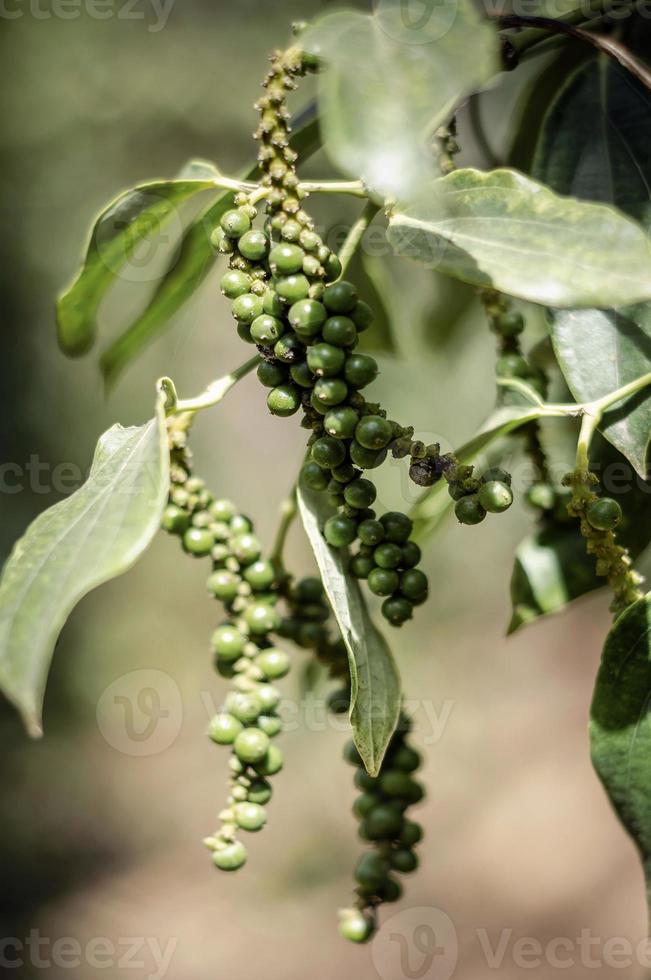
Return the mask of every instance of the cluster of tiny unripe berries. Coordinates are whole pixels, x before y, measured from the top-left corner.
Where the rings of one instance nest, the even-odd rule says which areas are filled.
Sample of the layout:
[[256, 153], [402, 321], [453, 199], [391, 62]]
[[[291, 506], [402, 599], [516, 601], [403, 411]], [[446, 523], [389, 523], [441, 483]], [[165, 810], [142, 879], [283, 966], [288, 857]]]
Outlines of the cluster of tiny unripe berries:
[[180, 538], [185, 551], [195, 557], [211, 557], [212, 571], [206, 583], [209, 593], [224, 604], [228, 617], [213, 633], [211, 641], [217, 672], [233, 681], [221, 710], [210, 721], [208, 735], [216, 744], [231, 746], [229, 795], [226, 808], [219, 815], [221, 824], [215, 834], [205, 840], [217, 867], [229, 872], [245, 864], [247, 853], [244, 844], [236, 838], [239, 831], [260, 831], [266, 822], [265, 804], [271, 799], [272, 789], [268, 779], [281, 769], [283, 762], [282, 752], [271, 740], [282, 730], [281, 721], [276, 711], [282, 695], [273, 682], [285, 676], [291, 666], [287, 653], [274, 645], [269, 635], [281, 625], [277, 608], [276, 575], [272, 563], [261, 557], [261, 547], [249, 519], [238, 512], [230, 501], [214, 499], [201, 480], [189, 474], [182, 464], [173, 467], [173, 482], [169, 503], [163, 517], [163, 527]]

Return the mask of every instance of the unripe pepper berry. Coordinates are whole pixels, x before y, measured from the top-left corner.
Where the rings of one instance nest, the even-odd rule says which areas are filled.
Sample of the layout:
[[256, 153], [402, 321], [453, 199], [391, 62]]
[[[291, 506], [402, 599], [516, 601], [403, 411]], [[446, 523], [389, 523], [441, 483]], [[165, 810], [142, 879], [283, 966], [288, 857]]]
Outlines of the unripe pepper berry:
[[375, 930], [373, 922], [369, 916], [357, 909], [350, 909], [340, 914], [340, 918], [339, 929], [342, 936], [350, 941], [357, 943], [365, 943], [371, 938]]
[[302, 361], [294, 364], [290, 367], [290, 373], [292, 380], [302, 388], [311, 389], [314, 383], [314, 377], [306, 361]]
[[355, 287], [352, 283], [342, 280], [327, 286], [324, 293], [324, 303], [329, 310], [338, 314], [347, 314], [354, 308], [357, 302], [357, 292]]
[[344, 369], [344, 378], [351, 387], [359, 389], [364, 387], [371, 383], [377, 376], [378, 372], [378, 366], [376, 360], [369, 355], [363, 354], [351, 354], [347, 357]]
[[384, 601], [381, 608], [382, 614], [387, 621], [395, 626], [399, 626], [413, 617], [413, 608], [412, 604], [408, 599], [398, 596], [391, 596]]
[[278, 340], [274, 346], [274, 354], [277, 359], [283, 363], [288, 364], [293, 364], [305, 358], [305, 347], [298, 337], [291, 332], [287, 332]]
[[329, 436], [318, 438], [311, 447], [311, 455], [313, 460], [320, 466], [324, 468], [330, 469], [341, 464], [344, 460], [346, 455], [346, 451], [342, 442]]
[[190, 522], [190, 517], [187, 511], [173, 504], [169, 504], [164, 511], [162, 521], [162, 527], [170, 533], [182, 534], [188, 529]]
[[283, 365], [268, 361], [261, 361], [257, 369], [257, 376], [259, 381], [266, 387], [273, 388], [284, 384], [287, 380], [287, 370]]
[[219, 869], [227, 871], [233, 871], [238, 869], [244, 865], [247, 859], [247, 851], [243, 844], [239, 841], [235, 841], [220, 849], [214, 851], [212, 855], [212, 859], [214, 863]]
[[374, 484], [370, 481], [364, 478], [360, 478], [348, 484], [344, 490], [344, 498], [347, 503], [354, 507], [361, 509], [370, 507], [376, 499], [377, 491]]
[[348, 518], [342, 515], [335, 515], [327, 520], [324, 527], [324, 536], [327, 542], [332, 546], [337, 548], [346, 546], [350, 544], [355, 540], [357, 528], [355, 522]]
[[269, 738], [266, 734], [257, 728], [256, 727], [246, 728], [236, 736], [234, 743], [234, 749], [236, 754], [241, 761], [248, 764], [253, 764], [258, 763], [263, 760], [270, 746]]
[[251, 220], [244, 210], [240, 209], [230, 209], [223, 214], [220, 220], [220, 225], [224, 233], [230, 238], [238, 239], [251, 229]]
[[381, 522], [374, 519], [362, 521], [358, 528], [358, 536], [363, 545], [375, 546], [381, 543], [385, 536], [385, 531]]
[[244, 294], [248, 293], [251, 285], [251, 279], [249, 275], [238, 270], [228, 270], [222, 277], [220, 281], [220, 288], [223, 294], [229, 298], [234, 299]]
[[343, 316], [334, 316], [327, 319], [323, 325], [322, 330], [323, 339], [328, 343], [340, 347], [351, 347], [357, 342], [357, 330], [355, 324], [349, 317]]
[[250, 330], [251, 336], [255, 343], [267, 347], [273, 346], [284, 332], [285, 327], [283, 322], [276, 317], [263, 313], [252, 321]]
[[291, 305], [288, 315], [289, 322], [295, 331], [300, 335], [307, 338], [313, 337], [320, 333], [322, 327], [327, 317], [327, 310], [323, 304], [313, 299], [303, 299]]
[[354, 308], [349, 314], [358, 331], [362, 332], [370, 326], [374, 318], [373, 310], [366, 302], [359, 300]]
[[290, 668], [290, 658], [284, 651], [276, 648], [268, 648], [260, 653], [255, 659], [255, 663], [260, 669], [266, 678], [270, 680], [280, 679], [286, 675]]
[[394, 543], [402, 544], [406, 543], [413, 529], [413, 521], [405, 514], [398, 511], [390, 511], [381, 516], [380, 521], [385, 531], [385, 536], [386, 540]]
[[338, 375], [343, 368], [346, 356], [344, 351], [340, 348], [324, 342], [312, 346], [308, 349], [307, 358], [308, 365], [313, 373], [319, 377], [332, 377]]
[[305, 254], [303, 250], [300, 246], [289, 243], [280, 243], [272, 248], [269, 254], [269, 265], [274, 275], [286, 275], [298, 272], [302, 269], [303, 261]]
[[269, 589], [274, 584], [275, 578], [275, 574], [273, 566], [269, 560], [256, 560], [243, 571], [243, 576], [246, 582], [255, 590], [259, 591]]
[[212, 532], [206, 528], [189, 527], [185, 532], [183, 536], [183, 547], [186, 552], [196, 557], [203, 557], [209, 554], [215, 542]]
[[276, 630], [280, 623], [280, 616], [274, 607], [264, 602], [259, 601], [249, 604], [244, 612], [244, 619], [251, 632], [256, 635], [261, 635]]
[[622, 511], [620, 506], [613, 498], [603, 497], [591, 502], [588, 506], [586, 512], [587, 520], [594, 529], [604, 531], [612, 530], [618, 526], [622, 519]]
[[483, 484], [480, 488], [478, 494], [478, 499], [481, 506], [489, 513], [500, 513], [508, 509], [511, 505], [513, 501], [513, 494], [509, 486], [505, 483], [499, 480], [492, 480]]
[[242, 654], [246, 641], [245, 636], [234, 626], [228, 624], [224, 624], [216, 629], [212, 635], [211, 641], [213, 650], [221, 657], [229, 661], [236, 661]]
[[423, 572], [415, 568], [404, 571], [400, 577], [400, 592], [407, 598], [413, 601], [419, 600], [427, 595], [428, 589], [428, 582], [427, 577]]
[[262, 299], [254, 294], [250, 293], [239, 295], [234, 301], [232, 307], [232, 312], [235, 318], [240, 322], [249, 325], [259, 316], [262, 314]]
[[258, 230], [252, 230], [245, 233], [238, 241], [237, 246], [240, 253], [246, 258], [253, 261], [257, 261], [261, 259], [266, 255], [268, 247], [268, 240], [264, 233]]
[[398, 574], [395, 570], [376, 567], [370, 573], [368, 577], [368, 584], [370, 591], [379, 596], [391, 596], [398, 588], [400, 579]]
[[241, 580], [238, 576], [227, 570], [218, 570], [213, 572], [207, 581], [207, 586], [210, 592], [217, 598], [225, 602], [231, 601], [238, 593], [238, 588]]
[[376, 468], [382, 464], [386, 458], [387, 454], [387, 449], [376, 450], [372, 450], [362, 446], [354, 439], [349, 448], [349, 453], [351, 461], [357, 466], [363, 469], [369, 469]]
[[324, 420], [324, 426], [325, 430], [329, 435], [339, 439], [347, 439], [352, 437], [359, 419], [357, 412], [349, 406], [338, 406], [329, 410], [326, 414]]
[[460, 497], [455, 506], [455, 514], [460, 523], [468, 525], [474, 525], [479, 523], [485, 519], [486, 512], [479, 502], [478, 498], [476, 494]]
[[375, 548], [373, 553], [373, 557], [377, 566], [383, 569], [395, 569], [400, 565], [402, 554], [401, 548], [396, 544], [392, 542], [384, 541]]
[[310, 460], [303, 466], [300, 476], [300, 481], [302, 485], [308, 489], [319, 491], [325, 490], [328, 484], [328, 474], [315, 462]]
[[350, 570], [354, 577], [360, 579], [367, 579], [369, 575], [376, 567], [371, 557], [357, 553], [350, 561]]
[[310, 286], [308, 279], [301, 273], [279, 277], [275, 282], [275, 288], [279, 296], [286, 302], [293, 304], [303, 299], [307, 298]]
[[267, 815], [264, 807], [256, 803], [248, 802], [241, 802], [234, 806], [233, 811], [237, 825], [241, 828], [250, 832], [257, 832], [263, 828], [267, 819]]
[[348, 397], [348, 388], [345, 381], [338, 377], [329, 377], [327, 378], [319, 378], [316, 382], [313, 391], [314, 396], [326, 409], [332, 406], [340, 404]]
[[232, 744], [238, 734], [242, 731], [243, 727], [242, 723], [232, 715], [227, 713], [221, 713], [214, 716], [211, 721], [208, 730], [209, 737], [218, 744]]
[[378, 415], [368, 415], [361, 418], [355, 432], [355, 437], [358, 443], [365, 448], [375, 450], [383, 449], [392, 439], [394, 430], [392, 423]]
[[269, 745], [268, 749], [263, 758], [253, 765], [257, 773], [263, 776], [270, 776], [275, 774], [282, 769], [283, 763], [283, 756], [281, 751], [276, 745]]
[[299, 409], [301, 402], [299, 390], [293, 385], [289, 384], [285, 384], [272, 389], [267, 396], [267, 404], [269, 409], [272, 414], [282, 417], [287, 417], [292, 415]]

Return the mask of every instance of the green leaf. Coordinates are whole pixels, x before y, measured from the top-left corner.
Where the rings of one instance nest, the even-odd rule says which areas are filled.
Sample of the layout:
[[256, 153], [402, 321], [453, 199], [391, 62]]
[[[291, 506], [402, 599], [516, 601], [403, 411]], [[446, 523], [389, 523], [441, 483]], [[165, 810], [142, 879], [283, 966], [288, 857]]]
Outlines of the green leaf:
[[320, 530], [331, 511], [323, 500], [324, 495], [299, 489], [298, 502], [301, 518], [316, 559], [326, 592], [348, 652], [351, 686], [350, 718], [354, 739], [367, 771], [373, 776], [378, 774], [389, 742], [398, 722], [401, 701], [400, 678], [394, 661], [386, 641], [376, 628], [369, 614], [357, 580], [348, 574], [344, 566], [344, 552], [336, 550], [327, 545]]
[[[535, 173], [560, 191], [570, 190], [578, 196], [614, 203], [651, 230], [651, 210], [648, 187], [651, 182], [651, 123], [647, 90], [612, 60], [592, 59], [575, 72], [548, 112], [536, 152]], [[651, 370], [651, 305], [645, 302], [615, 311], [599, 309], [557, 312], [553, 317], [552, 330], [557, 357], [571, 391], [578, 400], [594, 399]], [[645, 392], [607, 413], [599, 429], [641, 474], [646, 476], [651, 420], [651, 393]]]
[[562, 525], [545, 528], [525, 538], [517, 548], [511, 582], [512, 618], [508, 628], [509, 635], [544, 615], [561, 610], [571, 601], [603, 585], [603, 580], [596, 576], [594, 558], [586, 554], [585, 542], [575, 525], [566, 526]]
[[390, 273], [385, 264], [380, 258], [357, 251], [352, 259], [347, 270], [347, 276], [356, 286], [359, 297], [370, 305], [374, 313], [374, 318], [370, 327], [360, 335], [359, 351], [395, 353], [395, 346], [392, 325], [392, 294]]
[[155, 240], [162, 228], [178, 211], [179, 206], [198, 192], [213, 188], [217, 171], [212, 165], [201, 161], [192, 161], [178, 178], [143, 183], [121, 194], [100, 213], [94, 224], [81, 268], [75, 279], [59, 296], [57, 302], [57, 327], [59, 344], [67, 355], [80, 355], [92, 348], [97, 332], [97, 314], [100, 303], [124, 266], [145, 241]]
[[607, 637], [597, 678], [591, 709], [590, 731], [591, 751], [593, 764], [620, 819], [640, 851], [647, 882], [647, 894], [651, 903], [651, 593], [628, 608], [616, 621]]
[[[226, 191], [190, 224], [181, 241], [180, 249], [157, 286], [145, 308], [128, 327], [103, 353], [100, 364], [105, 383], [109, 388], [113, 386], [124, 369], [161, 330], [201, 285], [219, 257], [210, 241], [210, 235], [217, 226], [224, 212], [233, 205], [234, 194]], [[304, 161], [320, 146], [319, 123], [308, 111], [306, 123], [298, 126], [291, 138], [291, 146]], [[241, 177], [249, 181], [259, 174], [255, 163]]]
[[155, 419], [139, 427], [114, 426], [100, 437], [88, 479], [78, 491], [40, 515], [16, 544], [4, 568], [0, 585], [0, 688], [18, 708], [31, 735], [41, 735], [41, 711], [47, 675], [57, 638], [66, 620], [78, 601], [93, 588], [119, 575], [133, 565], [147, 547], [158, 528], [167, 497], [169, 480], [169, 459], [164, 412], [164, 394], [159, 394]]
[[[628, 309], [627, 316], [612, 310], [560, 311], [554, 317], [552, 331], [555, 353], [569, 387], [577, 401], [590, 401], [605, 395], [651, 371], [651, 304]], [[651, 442], [651, 389], [647, 388], [606, 412], [599, 427], [603, 435], [625, 456], [642, 478], [647, 476], [649, 446]]]
[[396, 251], [476, 286], [490, 286], [502, 292], [537, 303], [558, 307], [607, 306], [651, 298], [651, 241], [641, 227], [611, 207], [559, 196], [548, 188], [512, 170], [498, 169], [486, 173], [466, 168], [432, 182], [423, 198], [391, 217], [388, 238]]
[[348, 10], [322, 16], [301, 38], [301, 46], [323, 58], [328, 68], [319, 76], [319, 106], [326, 150], [335, 164], [345, 173], [364, 180], [369, 188], [391, 198], [407, 199], [432, 173], [431, 139], [437, 128], [447, 121], [458, 105], [500, 71], [498, 40], [494, 28], [477, 12], [471, 0], [442, 0], [413, 17], [408, 5], [398, 0], [379, 0], [372, 16]]

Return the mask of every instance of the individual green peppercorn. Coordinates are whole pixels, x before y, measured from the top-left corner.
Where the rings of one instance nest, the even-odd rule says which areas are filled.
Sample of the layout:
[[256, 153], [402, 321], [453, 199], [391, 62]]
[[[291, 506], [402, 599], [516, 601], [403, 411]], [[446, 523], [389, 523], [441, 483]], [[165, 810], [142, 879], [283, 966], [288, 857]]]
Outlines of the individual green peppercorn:
[[395, 569], [401, 564], [402, 550], [398, 545], [389, 541], [384, 541], [377, 546], [373, 552], [373, 557], [376, 564], [379, 568], [386, 569]]
[[258, 686], [256, 689], [256, 696], [265, 712], [270, 712], [275, 710], [280, 702], [281, 696], [280, 691], [270, 683], [266, 683]]
[[355, 437], [358, 443], [367, 449], [376, 450], [383, 449], [391, 440], [393, 436], [393, 425], [387, 420], [377, 415], [368, 415], [361, 418], [357, 426], [355, 433]]
[[247, 801], [262, 805], [266, 804], [271, 799], [272, 793], [272, 788], [269, 782], [263, 778], [253, 780], [248, 788], [247, 795]]
[[515, 353], [505, 353], [498, 358], [496, 365], [496, 373], [498, 377], [504, 377], [508, 378], [512, 377], [523, 378], [527, 378], [529, 374], [529, 366], [526, 360], [522, 355]]
[[390, 797], [400, 798], [408, 795], [411, 789], [411, 785], [412, 781], [408, 773], [397, 768], [383, 769], [379, 778], [379, 785], [383, 794]]
[[356, 465], [363, 469], [369, 469], [376, 468], [382, 464], [386, 458], [387, 454], [387, 449], [375, 450], [371, 450], [362, 446], [354, 439], [349, 448], [349, 453], [351, 461]]
[[284, 312], [284, 305], [275, 290], [268, 288], [266, 288], [262, 296], [263, 312], [276, 317], [281, 317]]
[[233, 808], [233, 812], [237, 825], [241, 828], [250, 832], [256, 832], [262, 829], [266, 822], [267, 818], [266, 812], [262, 806], [256, 803], [248, 802], [243, 802], [236, 804]]
[[240, 577], [227, 570], [217, 570], [211, 574], [207, 581], [207, 588], [215, 597], [225, 602], [230, 602], [237, 595], [240, 582]]
[[271, 270], [274, 275], [286, 275], [298, 272], [301, 270], [305, 254], [302, 248], [297, 245], [289, 243], [280, 243], [271, 249], [268, 259]]
[[489, 513], [500, 513], [508, 509], [511, 505], [513, 501], [513, 494], [509, 486], [501, 481], [493, 480], [485, 483], [480, 488], [478, 494], [478, 499], [481, 506]]
[[378, 366], [376, 360], [369, 355], [363, 354], [351, 354], [347, 357], [344, 369], [344, 375], [346, 382], [354, 388], [360, 389], [368, 385], [377, 377], [378, 371]]
[[402, 547], [402, 556], [401, 567], [407, 569], [415, 567], [420, 561], [422, 556], [420, 547], [414, 542], [407, 540]]
[[342, 403], [348, 397], [348, 388], [345, 382], [341, 378], [335, 377], [329, 377], [327, 378], [319, 378], [316, 382], [313, 391], [314, 397], [322, 404], [328, 408]]
[[366, 302], [359, 300], [349, 315], [359, 332], [366, 330], [372, 323], [374, 319], [374, 314], [372, 309]]
[[[374, 840], [393, 837], [400, 832], [402, 824], [402, 816], [395, 808], [386, 804], [381, 804], [369, 813], [364, 819], [360, 827], [360, 833], [365, 839]], [[241, 738], [244, 732], [237, 737]]]
[[324, 536], [329, 545], [336, 547], [344, 547], [352, 543], [356, 537], [356, 525], [354, 521], [342, 515], [336, 515], [329, 518], [324, 525]]
[[375, 926], [371, 917], [358, 909], [351, 908], [346, 910], [340, 914], [339, 931], [343, 938], [356, 943], [365, 943], [371, 938], [375, 930]]
[[190, 517], [187, 511], [173, 504], [169, 504], [165, 509], [162, 519], [162, 527], [170, 533], [180, 534], [184, 534], [188, 528], [190, 523]]
[[296, 241], [299, 239], [302, 229], [300, 224], [295, 219], [288, 219], [283, 225], [281, 229], [281, 237], [287, 241]]
[[376, 808], [380, 802], [380, 798], [377, 793], [365, 792], [356, 798], [353, 804], [353, 812], [356, 817], [361, 820], [372, 810]]
[[528, 504], [533, 507], [543, 510], [552, 510], [555, 503], [555, 497], [554, 488], [550, 484], [541, 482], [531, 486], [527, 492], [526, 499]]
[[238, 241], [238, 251], [246, 258], [253, 261], [257, 261], [261, 259], [266, 255], [268, 247], [268, 240], [264, 233], [258, 230], [250, 230], [243, 235]]
[[254, 341], [250, 333], [250, 326], [243, 322], [238, 322], [236, 328], [238, 336], [242, 341], [253, 345]]
[[312, 230], [308, 229], [305, 229], [300, 232], [299, 239], [300, 243], [305, 250], [310, 251], [315, 251], [322, 243], [320, 236]]
[[525, 323], [523, 316], [519, 313], [515, 311], [506, 311], [498, 315], [496, 322], [496, 327], [498, 331], [503, 337], [510, 338], [517, 336], [524, 331]]
[[267, 751], [262, 759], [255, 763], [254, 767], [257, 773], [263, 776], [270, 776], [276, 774], [283, 767], [283, 756], [281, 751], [276, 745], [269, 745]]
[[233, 871], [238, 869], [245, 864], [248, 856], [246, 849], [241, 842], [235, 841], [213, 852], [212, 859], [215, 865], [220, 869], [226, 871]]
[[372, 558], [369, 556], [358, 554], [350, 560], [350, 570], [354, 577], [360, 579], [367, 579], [370, 573], [376, 568]]
[[235, 318], [240, 322], [249, 325], [259, 316], [262, 314], [262, 301], [260, 297], [252, 293], [248, 293], [238, 296], [234, 301], [232, 307], [232, 312]]
[[479, 502], [478, 496], [474, 494], [459, 498], [455, 506], [455, 515], [460, 523], [468, 525], [474, 525], [479, 523], [485, 519], [486, 512]]
[[258, 728], [251, 727], [245, 729], [236, 736], [234, 743], [234, 749], [237, 756], [243, 763], [252, 764], [257, 764], [262, 761], [270, 748], [270, 744], [268, 736]]
[[291, 384], [285, 384], [272, 389], [267, 396], [267, 406], [272, 414], [282, 417], [287, 417], [293, 415], [299, 408], [301, 403], [300, 392], [298, 388]]
[[326, 414], [324, 420], [324, 428], [327, 433], [332, 436], [339, 439], [348, 439], [353, 436], [359, 417], [355, 410], [349, 406], [341, 406], [341, 405], [329, 410]]
[[300, 475], [300, 484], [309, 489], [319, 491], [325, 490], [328, 484], [328, 474], [315, 462], [310, 459], [302, 468]]
[[278, 679], [284, 677], [288, 672], [290, 668], [290, 657], [283, 651], [274, 647], [263, 650], [256, 658], [254, 662], [268, 680]]
[[399, 842], [407, 847], [412, 847], [422, 839], [422, 829], [419, 824], [414, 821], [405, 820], [402, 826], [399, 837]]
[[604, 531], [614, 530], [622, 520], [622, 510], [618, 502], [609, 497], [603, 497], [589, 503], [586, 510], [586, 516], [588, 521], [593, 528], [597, 530]]
[[345, 462], [340, 466], [333, 468], [331, 474], [332, 478], [343, 484], [347, 484], [357, 477], [361, 475], [361, 471], [357, 469], [349, 462]]
[[215, 521], [220, 521], [229, 522], [236, 516], [236, 510], [235, 506], [231, 501], [224, 499], [214, 500], [210, 507], [210, 514]]
[[259, 316], [251, 323], [250, 332], [254, 342], [262, 346], [269, 347], [274, 345], [275, 343], [284, 332], [284, 325], [281, 320], [273, 316], [264, 313]]
[[251, 632], [256, 635], [261, 635], [275, 630], [278, 626], [280, 622], [280, 616], [274, 607], [262, 601], [257, 601], [248, 605], [244, 612], [243, 617]]
[[260, 556], [262, 548], [261, 544], [258, 538], [249, 532], [247, 532], [233, 536], [230, 542], [231, 551], [241, 565], [247, 565], [257, 560]]
[[242, 209], [228, 209], [222, 216], [220, 220], [220, 225], [225, 235], [231, 238], [239, 239], [243, 235], [251, 229], [251, 221], [247, 213]]
[[328, 343], [338, 347], [349, 347], [355, 344], [357, 340], [357, 330], [353, 321], [349, 317], [343, 316], [335, 316], [327, 319], [323, 325], [322, 330], [323, 339]]
[[277, 278], [274, 285], [278, 294], [285, 302], [293, 304], [308, 297], [309, 289], [309, 282], [305, 275], [299, 273]]
[[510, 487], [512, 482], [512, 478], [510, 473], [501, 467], [491, 467], [482, 474], [481, 479], [484, 484], [493, 481], [500, 481], [506, 484]]
[[282, 729], [282, 723], [280, 717], [274, 716], [260, 715], [257, 720], [256, 725], [271, 738], [277, 736]]
[[330, 252], [327, 257], [323, 261], [323, 265], [326, 281], [332, 282], [340, 277], [342, 270], [342, 265], [340, 259], [334, 252]]
[[252, 522], [244, 515], [235, 513], [231, 518], [229, 522], [229, 527], [232, 535], [247, 533], [252, 531]]
[[183, 535], [183, 547], [186, 552], [196, 557], [203, 557], [209, 554], [215, 542], [212, 532], [206, 528], [189, 527]]
[[309, 348], [307, 355], [307, 362], [312, 372], [318, 377], [332, 377], [340, 373], [344, 365], [346, 353], [340, 348], [326, 343], [319, 343]]
[[318, 413], [325, 416], [329, 410], [331, 406], [324, 403], [315, 395], [313, 390], [310, 395], [310, 404], [313, 409]]
[[305, 347], [295, 334], [288, 332], [279, 339], [274, 346], [274, 354], [277, 359], [283, 363], [288, 364], [293, 364], [301, 360], [305, 357]]
[[251, 285], [251, 279], [249, 275], [238, 270], [233, 269], [227, 271], [222, 277], [220, 281], [220, 288], [223, 294], [229, 298], [234, 299], [244, 294], [248, 293]]
[[370, 481], [364, 478], [360, 478], [346, 485], [344, 492], [344, 498], [347, 504], [360, 509], [364, 509], [370, 507], [375, 500], [377, 495], [377, 491], [374, 484]]
[[415, 871], [418, 866], [418, 859], [415, 853], [411, 850], [407, 848], [398, 848], [392, 852], [390, 860], [392, 868], [402, 873], [409, 873]]
[[244, 569], [243, 576], [246, 582], [256, 591], [268, 590], [274, 584], [275, 578], [275, 574], [273, 566], [271, 562], [266, 560], [255, 560]]
[[418, 600], [426, 596], [428, 589], [428, 580], [426, 575], [420, 570], [415, 568], [403, 571], [400, 577], [400, 592], [404, 596], [412, 601]]
[[327, 310], [323, 304], [313, 299], [303, 299], [291, 305], [288, 315], [289, 322], [295, 331], [301, 336], [308, 338], [316, 336], [320, 331], [327, 317]]
[[231, 662], [239, 659], [244, 649], [246, 638], [236, 627], [228, 624], [224, 624], [216, 629], [212, 635], [211, 641], [214, 652], [227, 661]]
[[209, 725], [208, 732], [209, 737], [218, 744], [232, 744], [237, 736], [242, 730], [242, 723], [234, 716], [228, 713], [219, 713], [213, 717]]
[[327, 286], [324, 293], [324, 303], [331, 312], [339, 314], [346, 314], [353, 310], [357, 302], [357, 292], [355, 287], [352, 283], [342, 280]]
[[259, 381], [266, 387], [273, 388], [282, 385], [287, 381], [287, 370], [281, 365], [274, 362], [266, 361], [261, 361], [257, 368], [257, 376]]
[[389, 871], [389, 862], [376, 851], [369, 851], [361, 856], [356, 866], [354, 873], [355, 880], [361, 885], [371, 889], [374, 892], [382, 885]]
[[354, 781], [354, 785], [360, 790], [366, 792], [375, 791], [378, 787], [378, 779], [370, 776], [365, 770], [360, 768], [355, 774]]
[[374, 519], [362, 521], [358, 528], [358, 536], [363, 545], [371, 546], [375, 546], [381, 543], [385, 536], [384, 528], [381, 522]]
[[384, 601], [381, 608], [382, 614], [387, 621], [395, 626], [399, 626], [413, 617], [413, 606], [411, 601], [403, 597], [397, 596], [391, 596]]
[[388, 876], [378, 892], [378, 896], [383, 902], [388, 903], [398, 901], [402, 895], [402, 887], [397, 879]]
[[386, 540], [401, 545], [406, 543], [413, 529], [413, 521], [405, 514], [398, 511], [390, 511], [381, 516], [380, 521], [384, 527]]
[[314, 377], [306, 361], [301, 361], [290, 367], [290, 373], [292, 380], [302, 388], [311, 389], [314, 383]]
[[375, 567], [368, 576], [368, 584], [370, 591], [379, 596], [390, 596], [398, 587], [400, 578], [398, 574], [395, 570]]
[[341, 464], [345, 460], [346, 451], [344, 445], [338, 440], [330, 436], [326, 436], [318, 439], [314, 442], [311, 448], [311, 454], [313, 461], [323, 468], [330, 469]]
[[263, 709], [263, 705], [258, 694], [265, 685], [261, 685], [254, 694], [237, 691], [230, 691], [226, 699], [225, 709], [244, 725], [251, 725], [256, 722]]

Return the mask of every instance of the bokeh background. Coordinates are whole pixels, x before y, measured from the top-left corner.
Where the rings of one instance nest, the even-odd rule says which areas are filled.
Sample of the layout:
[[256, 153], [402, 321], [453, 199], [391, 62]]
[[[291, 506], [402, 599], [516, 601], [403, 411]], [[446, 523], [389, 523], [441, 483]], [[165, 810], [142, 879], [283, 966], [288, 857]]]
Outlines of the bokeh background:
[[[513, 953], [518, 938], [571, 940], [571, 976], [643, 977], [645, 969], [604, 964], [604, 943], [620, 938], [636, 944], [645, 936], [643, 883], [638, 861], [589, 765], [586, 721], [593, 680], [609, 616], [603, 593], [506, 641], [509, 575], [515, 547], [531, 517], [519, 507], [474, 529], [445, 525], [431, 543], [424, 563], [432, 581], [431, 599], [394, 640], [407, 695], [418, 699], [415, 728], [430, 794], [419, 815], [426, 828], [421, 870], [408, 882], [404, 901], [385, 910], [383, 939], [369, 947], [353, 948], [337, 937], [335, 909], [350, 899], [352, 866], [360, 849], [350, 808], [354, 794], [350, 770], [342, 763], [343, 727], [308, 719], [284, 736], [286, 768], [276, 779], [269, 826], [251, 842], [251, 860], [243, 874], [216, 875], [200, 840], [212, 828], [224, 794], [226, 755], [204, 737], [210, 703], [219, 703], [224, 683], [212, 674], [206, 641], [218, 613], [204, 591], [205, 566], [181, 555], [175, 542], [161, 537], [134, 570], [85, 599], [63, 630], [47, 691], [44, 740], [29, 743], [10, 707], [1, 703], [0, 935], [25, 940], [35, 928], [46, 941], [38, 955], [47, 962], [56, 939], [72, 938], [83, 947], [103, 936], [117, 947], [104, 966], [48, 966], [51, 977], [161, 977], [151, 952], [154, 941], [173, 955], [163, 974], [172, 980], [247, 980], [261, 974], [274, 980], [431, 977], [555, 977], [560, 970], [548, 962], [533, 968]], [[269, 47], [285, 43], [291, 20], [315, 15], [325, 4], [293, 0], [274, 5], [257, 0], [169, 0], [164, 10], [144, 1], [104, 5], [99, 20], [93, 4], [16, 3], [0, 16], [3, 218], [0, 234], [3, 348], [0, 361], [2, 457], [23, 470], [23, 490], [1, 493], [0, 546], [3, 557], [34, 515], [60, 498], [51, 473], [63, 462], [87, 469], [97, 436], [116, 420], [130, 425], [151, 416], [154, 379], [168, 373], [187, 396], [245, 358], [212, 273], [200, 292], [106, 399], [94, 355], [71, 363], [56, 349], [53, 298], [75, 267], [92, 215], [120, 189], [143, 179], [173, 175], [190, 156], [216, 160], [225, 172], [236, 172], [252, 155], [253, 103]], [[440, 282], [433, 273], [389, 263], [395, 351], [381, 354], [377, 396], [394, 416], [411, 421], [422, 438], [458, 443], [471, 435], [494, 401], [492, 345], [470, 290]], [[305, 439], [297, 424], [268, 417], [262, 391], [251, 377], [195, 425], [195, 460], [212, 487], [254, 517], [265, 542], [273, 537], [280, 502], [293, 481]], [[124, 717], [97, 715], [116, 691], [132, 699], [135, 727], [147, 725], [136, 698], [145, 679], [176, 705], [167, 735], [143, 743], [124, 741]], [[138, 309], [154, 283], [157, 262], [123, 276], [100, 318], [104, 342]], [[512, 78], [505, 78], [482, 102], [487, 132], [498, 155], [505, 147], [517, 96]], [[392, 462], [381, 477], [380, 500], [388, 508], [414, 499], [402, 467]], [[419, 923], [443, 923], [442, 912], [451, 920], [438, 935], [448, 954], [433, 958], [415, 933]], [[302, 532], [295, 526], [288, 549], [293, 568], [307, 574], [313, 567]], [[355, 205], [315, 202], [324, 226], [351, 220]], [[303, 653], [298, 652], [287, 695], [300, 702]], [[464, 159], [481, 163], [481, 154], [461, 118]], [[24, 952], [25, 966], [6, 975], [40, 976], [39, 956]], [[488, 963], [481, 939], [505, 950], [500, 965]], [[331, 175], [321, 154], [308, 164], [307, 174]], [[125, 963], [128, 936], [148, 942]], [[577, 942], [586, 930], [599, 941], [582, 954]], [[398, 956], [399, 935], [407, 936], [408, 958]], [[459, 962], [449, 973], [456, 938]]]

